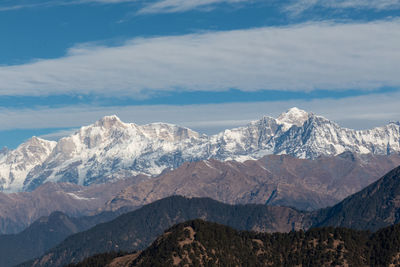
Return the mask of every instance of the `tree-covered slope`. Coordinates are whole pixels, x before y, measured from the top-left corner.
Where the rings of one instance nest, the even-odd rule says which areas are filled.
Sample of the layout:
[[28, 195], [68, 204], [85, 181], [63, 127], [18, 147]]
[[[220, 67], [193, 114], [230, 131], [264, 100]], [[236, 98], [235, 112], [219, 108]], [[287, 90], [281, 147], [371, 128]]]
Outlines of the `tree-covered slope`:
[[104, 255], [99, 255], [72, 266], [77, 267], [93, 267], [101, 259], [107, 259], [106, 266], [111, 267], [119, 266], [118, 263], [124, 262], [124, 266], [232, 266], [399, 266], [400, 246], [400, 225], [388, 227], [372, 234], [367, 231], [360, 231], [344, 228], [327, 227], [323, 228], [314, 228], [306, 232], [302, 231], [295, 231], [288, 233], [259, 233], [235, 230], [227, 226], [200, 220], [193, 220], [175, 226], [167, 230], [148, 248], [142, 252], [115, 258], [111, 261], [112, 254]]
[[400, 223], [400, 166], [391, 171], [382, 178], [359, 192], [347, 198], [333, 207], [320, 210], [314, 216], [316, 220], [313, 226], [334, 226], [347, 227], [355, 229], [365, 229], [376, 230], [380, 228], [394, 224]]

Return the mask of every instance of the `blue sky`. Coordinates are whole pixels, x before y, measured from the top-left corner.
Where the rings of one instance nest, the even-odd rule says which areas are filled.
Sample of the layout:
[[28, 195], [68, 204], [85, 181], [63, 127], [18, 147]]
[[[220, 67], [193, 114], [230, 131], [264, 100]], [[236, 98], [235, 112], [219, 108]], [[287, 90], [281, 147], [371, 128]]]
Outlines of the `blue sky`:
[[242, 125], [263, 115], [275, 116], [293, 106], [326, 116], [346, 127], [362, 129], [378, 126], [400, 119], [400, 0], [304, 0], [300, 1], [256, 0], [156, 0], [152, 1], [132, 0], [0, 0], [0, 146], [14, 147], [33, 135], [55, 140], [80, 126], [91, 123], [105, 115], [116, 114], [124, 121], [140, 124], [161, 121], [180, 124], [205, 133], [214, 133], [223, 129]]

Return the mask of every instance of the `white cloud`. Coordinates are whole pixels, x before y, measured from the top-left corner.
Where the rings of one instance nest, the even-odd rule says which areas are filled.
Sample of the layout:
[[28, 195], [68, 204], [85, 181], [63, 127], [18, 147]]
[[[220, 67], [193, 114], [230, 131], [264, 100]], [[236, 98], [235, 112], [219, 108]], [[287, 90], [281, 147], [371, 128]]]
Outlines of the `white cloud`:
[[347, 89], [373, 89], [385, 86], [400, 86], [400, 76], [397, 72], [400, 68], [400, 20], [352, 24], [312, 23], [286, 27], [271, 27], [221, 32], [213, 32], [167, 37], [133, 39], [120, 46], [114, 47], [97, 46], [88, 44], [72, 48], [65, 57], [48, 60], [40, 60], [22, 65], [0, 66], [0, 95], [23, 95], [84, 94], [142, 97], [154, 90], [171, 91], [191, 91], [195, 90], [220, 91], [234, 88], [246, 91], [265, 89], [301, 91], [308, 91], [316, 88], [328, 90]]
[[161, 0], [149, 4], [137, 12], [140, 14], [157, 13], [172, 13], [183, 12], [195, 9], [202, 8], [210, 8], [218, 4], [225, 3], [230, 4], [234, 4], [242, 2], [252, 2], [252, 0]]
[[[400, 9], [400, 0], [295, 0], [288, 4], [287, 5], [286, 1], [276, 2], [275, 5], [281, 5], [284, 10], [296, 15], [300, 14], [304, 11], [313, 7], [321, 7], [339, 9], [345, 9], [349, 8], [381, 10]], [[202, 8], [208, 8], [207, 11], [213, 8], [218, 4], [226, 3], [227, 4], [235, 4], [243, 2], [262, 2], [259, 0], [159, 0], [150, 3], [139, 11], [138, 14], [159, 13], [173, 13], [182, 12]]]
[[53, 0], [51, 1], [29, 1], [31, 2], [27, 3], [24, 1], [13, 1], [12, 4], [4, 3], [0, 3], [0, 11], [6, 11], [23, 9], [36, 8], [50, 7], [59, 6], [80, 5], [81, 4], [114, 4], [134, 2], [138, 2], [138, 0], [67, 0], [69, 1], [61, 0]]
[[[0, 130], [4, 130], [20, 128], [34, 129], [47, 128], [74, 128], [90, 124], [106, 115], [117, 114], [124, 122], [133, 122], [139, 124], [144, 124], [154, 122], [168, 122], [188, 127], [203, 133], [213, 134], [225, 129], [244, 125], [250, 121], [258, 119], [265, 115], [276, 117], [281, 113], [294, 106], [304, 109], [337, 122], [342, 126], [355, 129], [365, 129], [386, 124], [390, 121], [400, 121], [399, 101], [400, 97], [400, 91], [383, 95], [371, 95], [341, 99], [323, 99], [308, 101], [304, 100], [290, 101], [239, 103], [176, 106], [170, 105], [146, 106], [106, 107], [80, 106], [57, 108], [25, 109], [26, 110], [0, 109]], [[57, 136], [62, 136], [71, 132], [56, 133]], [[54, 139], [54, 135], [49, 136]]]
[[68, 136], [74, 133], [79, 129], [77, 128], [74, 129], [60, 130], [46, 134], [41, 135], [38, 137], [48, 140], [58, 140], [63, 137]]
[[[175, 13], [184, 12], [196, 9], [208, 10], [212, 10], [219, 4], [231, 4], [261, 2], [260, 0], [157, 0], [151, 1], [129, 0], [55, 0], [51, 1], [35, 0], [29, 1], [16, 0], [12, 1], [5, 1], [0, 4], [0, 11], [4, 11], [31, 8], [61, 6], [87, 4], [106, 4], [137, 3], [143, 7], [139, 9], [138, 14], [169, 13]], [[274, 5], [281, 6], [283, 10], [292, 14], [297, 15], [308, 9], [315, 7], [320, 7], [340, 9], [352, 8], [381, 10], [400, 9], [400, 0], [294, 0], [289, 4], [285, 1], [266, 0], [268, 1], [275, 2]]]
[[286, 6], [284, 10], [296, 15], [300, 14], [306, 10], [315, 7], [320, 7], [338, 9], [343, 9], [354, 8], [358, 9], [381, 10], [391, 10], [400, 9], [400, 0], [302, 0], [298, 1], [293, 1], [293, 3]]
[[12, 4], [0, 4], [0, 11], [4, 11], [21, 9], [42, 7], [65, 6], [69, 5], [92, 4], [115, 4], [135, 2], [141, 4], [148, 2], [137, 12], [141, 14], [156, 13], [168, 13], [183, 12], [200, 8], [211, 8], [218, 4], [224, 3], [231, 4], [235, 4], [241, 2], [247, 2], [260, 1], [258, 0], [162, 0], [150, 1], [128, 0], [64, 0], [42, 1], [34, 0], [27, 3], [24, 1], [13, 1]]

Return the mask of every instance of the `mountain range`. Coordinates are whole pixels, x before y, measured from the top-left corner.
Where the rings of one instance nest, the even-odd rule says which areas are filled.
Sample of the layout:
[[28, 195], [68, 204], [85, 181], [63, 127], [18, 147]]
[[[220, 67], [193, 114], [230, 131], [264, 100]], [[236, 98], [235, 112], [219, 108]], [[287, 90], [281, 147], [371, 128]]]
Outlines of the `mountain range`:
[[137, 210], [122, 215], [111, 221], [96, 226], [86, 231], [70, 236], [58, 245], [47, 251], [41, 258], [25, 264], [23, 266], [63, 266], [72, 262], [78, 262], [89, 256], [99, 253], [113, 251], [128, 251], [144, 249], [168, 228], [175, 224], [198, 218], [221, 223], [243, 230], [288, 232], [294, 229], [301, 229], [305, 217], [304, 212], [300, 212], [291, 208], [260, 205], [229, 205], [207, 198], [186, 198], [179, 196], [172, 196], [149, 204]]
[[244, 162], [208, 160], [186, 163], [174, 170], [165, 172], [161, 175], [150, 179], [148, 176], [134, 176], [112, 183], [83, 186], [67, 183], [45, 183], [31, 192], [8, 193], [0, 193], [0, 233], [6, 234], [17, 233], [42, 216], [46, 216], [55, 211], [60, 211], [71, 217], [93, 215], [103, 211], [114, 211], [127, 207], [133, 209], [163, 198], [174, 195], [181, 195], [189, 197], [209, 197], [225, 203], [236, 204], [245, 204], [249, 203], [288, 206], [303, 210], [313, 210], [333, 205], [377, 180], [390, 170], [400, 165], [400, 155], [385, 156], [368, 154], [360, 155], [349, 152], [345, 152], [335, 157], [322, 156], [314, 160], [304, 159], [299, 159], [286, 155], [270, 155], [257, 160], [251, 160]]
[[358, 155], [348, 151], [334, 157], [321, 156], [315, 160], [299, 159], [286, 155], [270, 155], [257, 160], [251, 160], [243, 162], [209, 160], [185, 163], [176, 169], [157, 177], [140, 182], [126, 187], [107, 203], [107, 210], [114, 210], [126, 206], [140, 206], [173, 195], [180, 195], [190, 197], [208, 197], [225, 203], [236, 204], [265, 204], [279, 206], [288, 206], [303, 210], [314, 210], [334, 205], [348, 196], [357, 192], [381, 177], [390, 170], [400, 165], [400, 155], [385, 156], [368, 154]]
[[[31, 261], [23, 266], [60, 266], [73, 262], [77, 262], [91, 255], [113, 251], [132, 251], [144, 249], [164, 231], [174, 224], [197, 218], [219, 223], [230, 226], [238, 230], [248, 230], [260, 232], [286, 232], [294, 230], [305, 230], [316, 227], [334, 226], [339, 227], [349, 227], [360, 230], [371, 230], [375, 231], [381, 228], [400, 223], [400, 207], [398, 203], [400, 196], [400, 166], [387, 174], [376, 182], [357, 193], [350, 196], [333, 207], [311, 212], [301, 211], [285, 207], [275, 207], [263, 205], [231, 205], [220, 203], [214, 200], [193, 198], [189, 199], [176, 196], [156, 201], [137, 210], [120, 216], [112, 221], [98, 225], [85, 232], [79, 233], [71, 236], [36, 260]], [[389, 242], [389, 237], [383, 236], [381, 242]], [[398, 240], [398, 236], [392, 240]], [[359, 245], [356, 241], [355, 246]]]
[[212, 159], [223, 161], [235, 160], [241, 162], [251, 159], [259, 159], [266, 155], [275, 154], [287, 154], [298, 158], [313, 159], [323, 155], [337, 155], [347, 151], [362, 154], [390, 155], [400, 153], [400, 123], [394, 123], [368, 130], [354, 130], [343, 128], [326, 118], [293, 108], [275, 118], [266, 116], [243, 127], [227, 130], [214, 135], [208, 136], [183, 127], [164, 123], [156, 123], [144, 125], [137, 125], [133, 123], [123, 123], [117, 116], [107, 116], [91, 125], [83, 127], [73, 134], [63, 138], [57, 142], [49, 141], [34, 137], [14, 150], [2, 150], [0, 157], [0, 190], [7, 192], [30, 191], [47, 182], [67, 182], [84, 186], [111, 182], [141, 174], [154, 177], [166, 170], [175, 169], [184, 163]]

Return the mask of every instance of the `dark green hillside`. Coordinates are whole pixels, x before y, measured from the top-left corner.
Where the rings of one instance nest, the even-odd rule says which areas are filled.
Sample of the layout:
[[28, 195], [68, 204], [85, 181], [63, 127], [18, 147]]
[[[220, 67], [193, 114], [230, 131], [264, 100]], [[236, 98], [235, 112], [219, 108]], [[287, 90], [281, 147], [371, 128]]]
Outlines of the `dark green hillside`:
[[[329, 227], [312, 229], [306, 232], [301, 231], [286, 233], [259, 233], [244, 231], [238, 231], [223, 225], [197, 220], [181, 223], [166, 231], [148, 248], [138, 255], [134, 254], [110, 260], [111, 254], [107, 254], [107, 267], [117, 267], [119, 262], [124, 262], [125, 266], [151, 266], [155, 267], [174, 266], [301, 266], [388, 266], [400, 266], [400, 225], [389, 227], [372, 234], [367, 231], [360, 231], [344, 228], [337, 228]], [[100, 256], [94, 256], [75, 266], [80, 267], [95, 267], [93, 263], [99, 260]]]
[[361, 255], [365, 255], [364, 248], [358, 244], [366, 244], [368, 233], [338, 228], [339, 229], [330, 228], [314, 229], [307, 232], [295, 232], [270, 234], [238, 231], [226, 226], [200, 220], [196, 220], [180, 224], [168, 230], [137, 258], [130, 266], [184, 266], [188, 264], [192, 266], [319, 266], [334, 266], [348, 263], [352, 266], [358, 266], [362, 264]]
[[65, 266], [66, 267], [103, 267], [110, 263], [116, 258], [118, 258], [126, 255], [129, 253], [117, 252], [107, 252], [109, 253], [105, 253], [97, 254], [85, 259], [82, 261], [76, 264], [72, 263]]
[[394, 224], [400, 223], [400, 166], [387, 174], [382, 178], [359, 192], [347, 198], [335, 206], [321, 210], [313, 216], [316, 220], [313, 226], [335, 226], [346, 227], [356, 229], [365, 229], [374, 230]]

